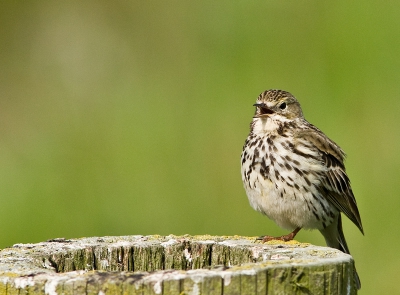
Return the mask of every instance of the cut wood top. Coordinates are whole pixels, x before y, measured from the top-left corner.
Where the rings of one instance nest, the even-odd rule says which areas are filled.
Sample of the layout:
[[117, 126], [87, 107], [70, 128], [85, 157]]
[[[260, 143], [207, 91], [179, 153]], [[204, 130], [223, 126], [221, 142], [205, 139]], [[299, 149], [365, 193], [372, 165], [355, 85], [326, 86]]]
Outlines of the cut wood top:
[[339, 295], [345, 290], [347, 294], [355, 294], [353, 279], [353, 261], [351, 256], [331, 248], [315, 246], [294, 241], [288, 242], [274, 241], [263, 244], [254, 237], [228, 236], [173, 236], [140, 236], [135, 236], [97, 237], [74, 239], [56, 239], [34, 244], [18, 244], [0, 251], [0, 295], [2, 290], [37, 290], [41, 294], [53, 294], [83, 292], [82, 294], [97, 294], [101, 291], [115, 289], [116, 294], [130, 290], [127, 294], [177, 294], [190, 291], [194, 294], [214, 294], [228, 294], [227, 291], [239, 288], [242, 295], [251, 290], [260, 291], [277, 290], [282, 287], [285, 291], [305, 289], [315, 292], [315, 290], [336, 290]]

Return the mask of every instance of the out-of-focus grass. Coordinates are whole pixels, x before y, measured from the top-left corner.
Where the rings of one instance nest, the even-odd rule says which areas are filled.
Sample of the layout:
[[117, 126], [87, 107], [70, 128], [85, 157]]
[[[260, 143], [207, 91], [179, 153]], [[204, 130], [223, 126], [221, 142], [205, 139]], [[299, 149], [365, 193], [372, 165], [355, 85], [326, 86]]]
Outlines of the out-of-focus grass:
[[[39, 1], [24, 4], [7, 1], [0, 11], [0, 248], [23, 242], [40, 242], [48, 238], [140, 234], [191, 234], [242, 235], [283, 234], [283, 230], [250, 208], [241, 183], [239, 157], [253, 111], [252, 104], [260, 92], [268, 88], [281, 88], [292, 92], [301, 102], [307, 119], [319, 127], [346, 150], [348, 155], [347, 167], [358, 202], [366, 234], [364, 238], [349, 221], [345, 221], [345, 232], [362, 280], [364, 294], [393, 294], [398, 288], [393, 274], [397, 272], [397, 232], [399, 200], [399, 101], [400, 3], [383, 4], [377, 1], [335, 2], [306, 1], [294, 2], [164, 1], [70, 1], [66, 3]], [[298, 234], [298, 240], [324, 245], [319, 232], [305, 232]]]

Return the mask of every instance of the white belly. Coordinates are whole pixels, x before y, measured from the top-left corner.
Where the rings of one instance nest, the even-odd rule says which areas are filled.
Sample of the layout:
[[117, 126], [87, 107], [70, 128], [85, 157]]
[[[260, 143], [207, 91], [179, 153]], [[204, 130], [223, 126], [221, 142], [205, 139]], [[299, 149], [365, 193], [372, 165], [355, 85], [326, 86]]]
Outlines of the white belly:
[[[247, 195], [251, 206], [256, 210], [267, 216], [274, 221], [281, 227], [286, 229], [293, 230], [298, 227], [313, 229], [321, 229], [332, 223], [333, 217], [339, 213], [318, 191], [317, 188], [320, 184], [318, 177], [314, 174], [305, 174], [301, 175], [293, 169], [295, 167], [303, 171], [318, 171], [318, 169], [325, 169], [314, 160], [308, 160], [290, 151], [277, 144], [277, 149], [266, 157], [266, 152], [258, 151], [259, 157], [253, 161], [245, 161], [242, 165], [242, 177]], [[288, 162], [283, 158], [288, 155], [292, 161], [292, 169], [285, 169], [284, 163]], [[302, 164], [296, 166], [293, 162]], [[265, 173], [264, 169], [268, 169], [268, 173]]]

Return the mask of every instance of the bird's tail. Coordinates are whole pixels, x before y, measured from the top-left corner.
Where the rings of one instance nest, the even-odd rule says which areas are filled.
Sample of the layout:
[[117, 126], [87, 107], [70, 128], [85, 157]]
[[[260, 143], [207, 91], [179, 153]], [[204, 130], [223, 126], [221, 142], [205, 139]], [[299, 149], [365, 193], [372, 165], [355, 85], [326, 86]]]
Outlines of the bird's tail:
[[[339, 214], [336, 220], [330, 225], [324, 229], [320, 230], [325, 239], [326, 243], [328, 247], [335, 248], [347, 254], [350, 254], [350, 252], [345, 239], [342, 227], [341, 214]], [[354, 278], [357, 289], [361, 289], [361, 283], [357, 272], [355, 266], [354, 267]]]

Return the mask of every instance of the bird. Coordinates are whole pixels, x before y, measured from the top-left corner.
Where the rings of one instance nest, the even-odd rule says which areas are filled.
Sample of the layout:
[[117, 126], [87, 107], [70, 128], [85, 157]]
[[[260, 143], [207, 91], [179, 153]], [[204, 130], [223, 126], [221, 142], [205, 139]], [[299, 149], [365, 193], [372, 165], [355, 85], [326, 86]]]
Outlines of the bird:
[[[319, 129], [305, 119], [299, 102], [292, 94], [283, 90], [272, 89], [262, 92], [258, 97], [255, 104], [255, 113], [250, 124], [250, 133], [245, 141], [241, 155], [241, 175], [244, 187], [251, 207], [274, 221], [279, 226], [292, 232], [279, 237], [265, 236], [259, 237], [263, 242], [274, 240], [288, 241], [293, 239], [301, 229], [316, 229], [320, 231], [324, 238], [328, 247], [335, 248], [345, 253], [350, 253], [343, 231], [341, 213], [348, 217], [364, 235], [362, 223], [357, 205], [344, 164], [345, 152]], [[361, 289], [361, 283], [357, 272], [354, 267], [354, 278], [357, 289]]]

